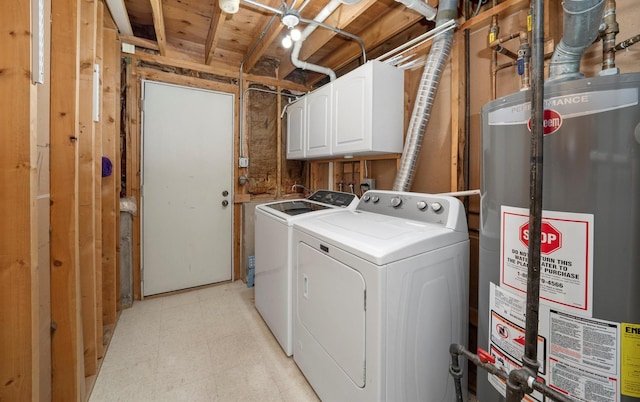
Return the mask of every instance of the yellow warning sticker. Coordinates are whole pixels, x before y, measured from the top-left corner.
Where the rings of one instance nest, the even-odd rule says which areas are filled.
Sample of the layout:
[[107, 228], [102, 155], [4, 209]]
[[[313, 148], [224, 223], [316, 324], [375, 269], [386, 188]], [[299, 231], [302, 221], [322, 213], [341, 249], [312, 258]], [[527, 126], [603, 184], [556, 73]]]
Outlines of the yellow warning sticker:
[[621, 323], [621, 394], [633, 397], [640, 397], [640, 324]]
[[530, 14], [528, 14], [527, 19], [527, 29], [530, 33], [532, 30], [532, 15]]

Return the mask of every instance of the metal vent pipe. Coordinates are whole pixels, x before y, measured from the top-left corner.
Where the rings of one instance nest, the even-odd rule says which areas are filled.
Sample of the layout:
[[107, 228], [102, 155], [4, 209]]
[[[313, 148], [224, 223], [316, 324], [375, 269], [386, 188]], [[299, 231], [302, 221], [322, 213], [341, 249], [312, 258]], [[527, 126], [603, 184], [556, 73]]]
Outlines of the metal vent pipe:
[[556, 49], [551, 60], [550, 69], [549, 80], [582, 78], [584, 76], [580, 72], [580, 61], [585, 51], [594, 41], [597, 37], [604, 10], [605, 0], [563, 0], [564, 15], [563, 20], [563, 37]]
[[[443, 70], [449, 57], [453, 41], [453, 30], [447, 30], [435, 38], [425, 64], [418, 90], [407, 134], [398, 172], [395, 179], [393, 187], [393, 191], [409, 191], [415, 174], [415, 170], [425, 130], [429, 120], [432, 107]], [[440, 0], [436, 21], [436, 27], [456, 18], [458, 0]]]

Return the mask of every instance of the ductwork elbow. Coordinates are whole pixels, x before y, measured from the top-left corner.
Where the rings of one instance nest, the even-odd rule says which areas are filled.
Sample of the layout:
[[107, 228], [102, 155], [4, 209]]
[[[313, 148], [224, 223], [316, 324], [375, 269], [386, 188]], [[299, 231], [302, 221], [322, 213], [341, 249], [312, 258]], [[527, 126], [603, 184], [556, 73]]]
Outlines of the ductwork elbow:
[[395, 0], [404, 5], [408, 8], [413, 10], [424, 16], [428, 20], [432, 21], [436, 18], [437, 10], [433, 7], [428, 4], [423, 0]]
[[564, 0], [563, 5], [564, 12], [563, 23], [563, 37], [551, 58], [549, 80], [564, 79], [562, 80], [582, 78], [584, 76], [580, 72], [580, 63], [585, 50], [593, 43], [597, 36], [604, 9], [605, 0]]

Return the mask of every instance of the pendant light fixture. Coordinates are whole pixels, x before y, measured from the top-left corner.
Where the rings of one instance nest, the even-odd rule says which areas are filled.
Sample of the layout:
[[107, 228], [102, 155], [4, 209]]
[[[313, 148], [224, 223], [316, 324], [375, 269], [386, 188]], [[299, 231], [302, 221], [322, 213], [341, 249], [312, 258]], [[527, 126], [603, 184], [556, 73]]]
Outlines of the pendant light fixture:
[[289, 33], [283, 38], [282, 42], [282, 46], [287, 49], [291, 47], [294, 42], [300, 40], [301, 36], [301, 32], [296, 27], [300, 21], [299, 17], [296, 12], [292, 10], [288, 10], [282, 15], [281, 20], [284, 25], [289, 29]]

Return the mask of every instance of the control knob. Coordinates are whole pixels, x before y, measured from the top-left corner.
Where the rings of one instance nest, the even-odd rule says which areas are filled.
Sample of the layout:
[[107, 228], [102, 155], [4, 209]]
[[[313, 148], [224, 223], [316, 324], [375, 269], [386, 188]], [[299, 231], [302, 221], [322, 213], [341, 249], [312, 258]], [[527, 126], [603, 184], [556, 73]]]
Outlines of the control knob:
[[428, 206], [427, 202], [425, 201], [421, 201], [417, 202], [417, 208], [420, 210], [425, 210]]
[[370, 196], [366, 195], [363, 198], [363, 200], [365, 203], [370, 201], [371, 197], [370, 199]]
[[398, 197], [393, 197], [390, 202], [391, 206], [395, 208], [398, 208], [402, 203], [402, 199]]
[[374, 196], [370, 199], [372, 199], [373, 203], [377, 203], [379, 202], [379, 198], [378, 196]]
[[431, 205], [431, 207], [435, 212], [439, 212], [442, 208], [442, 206], [441, 204], [437, 202], [433, 202]]

